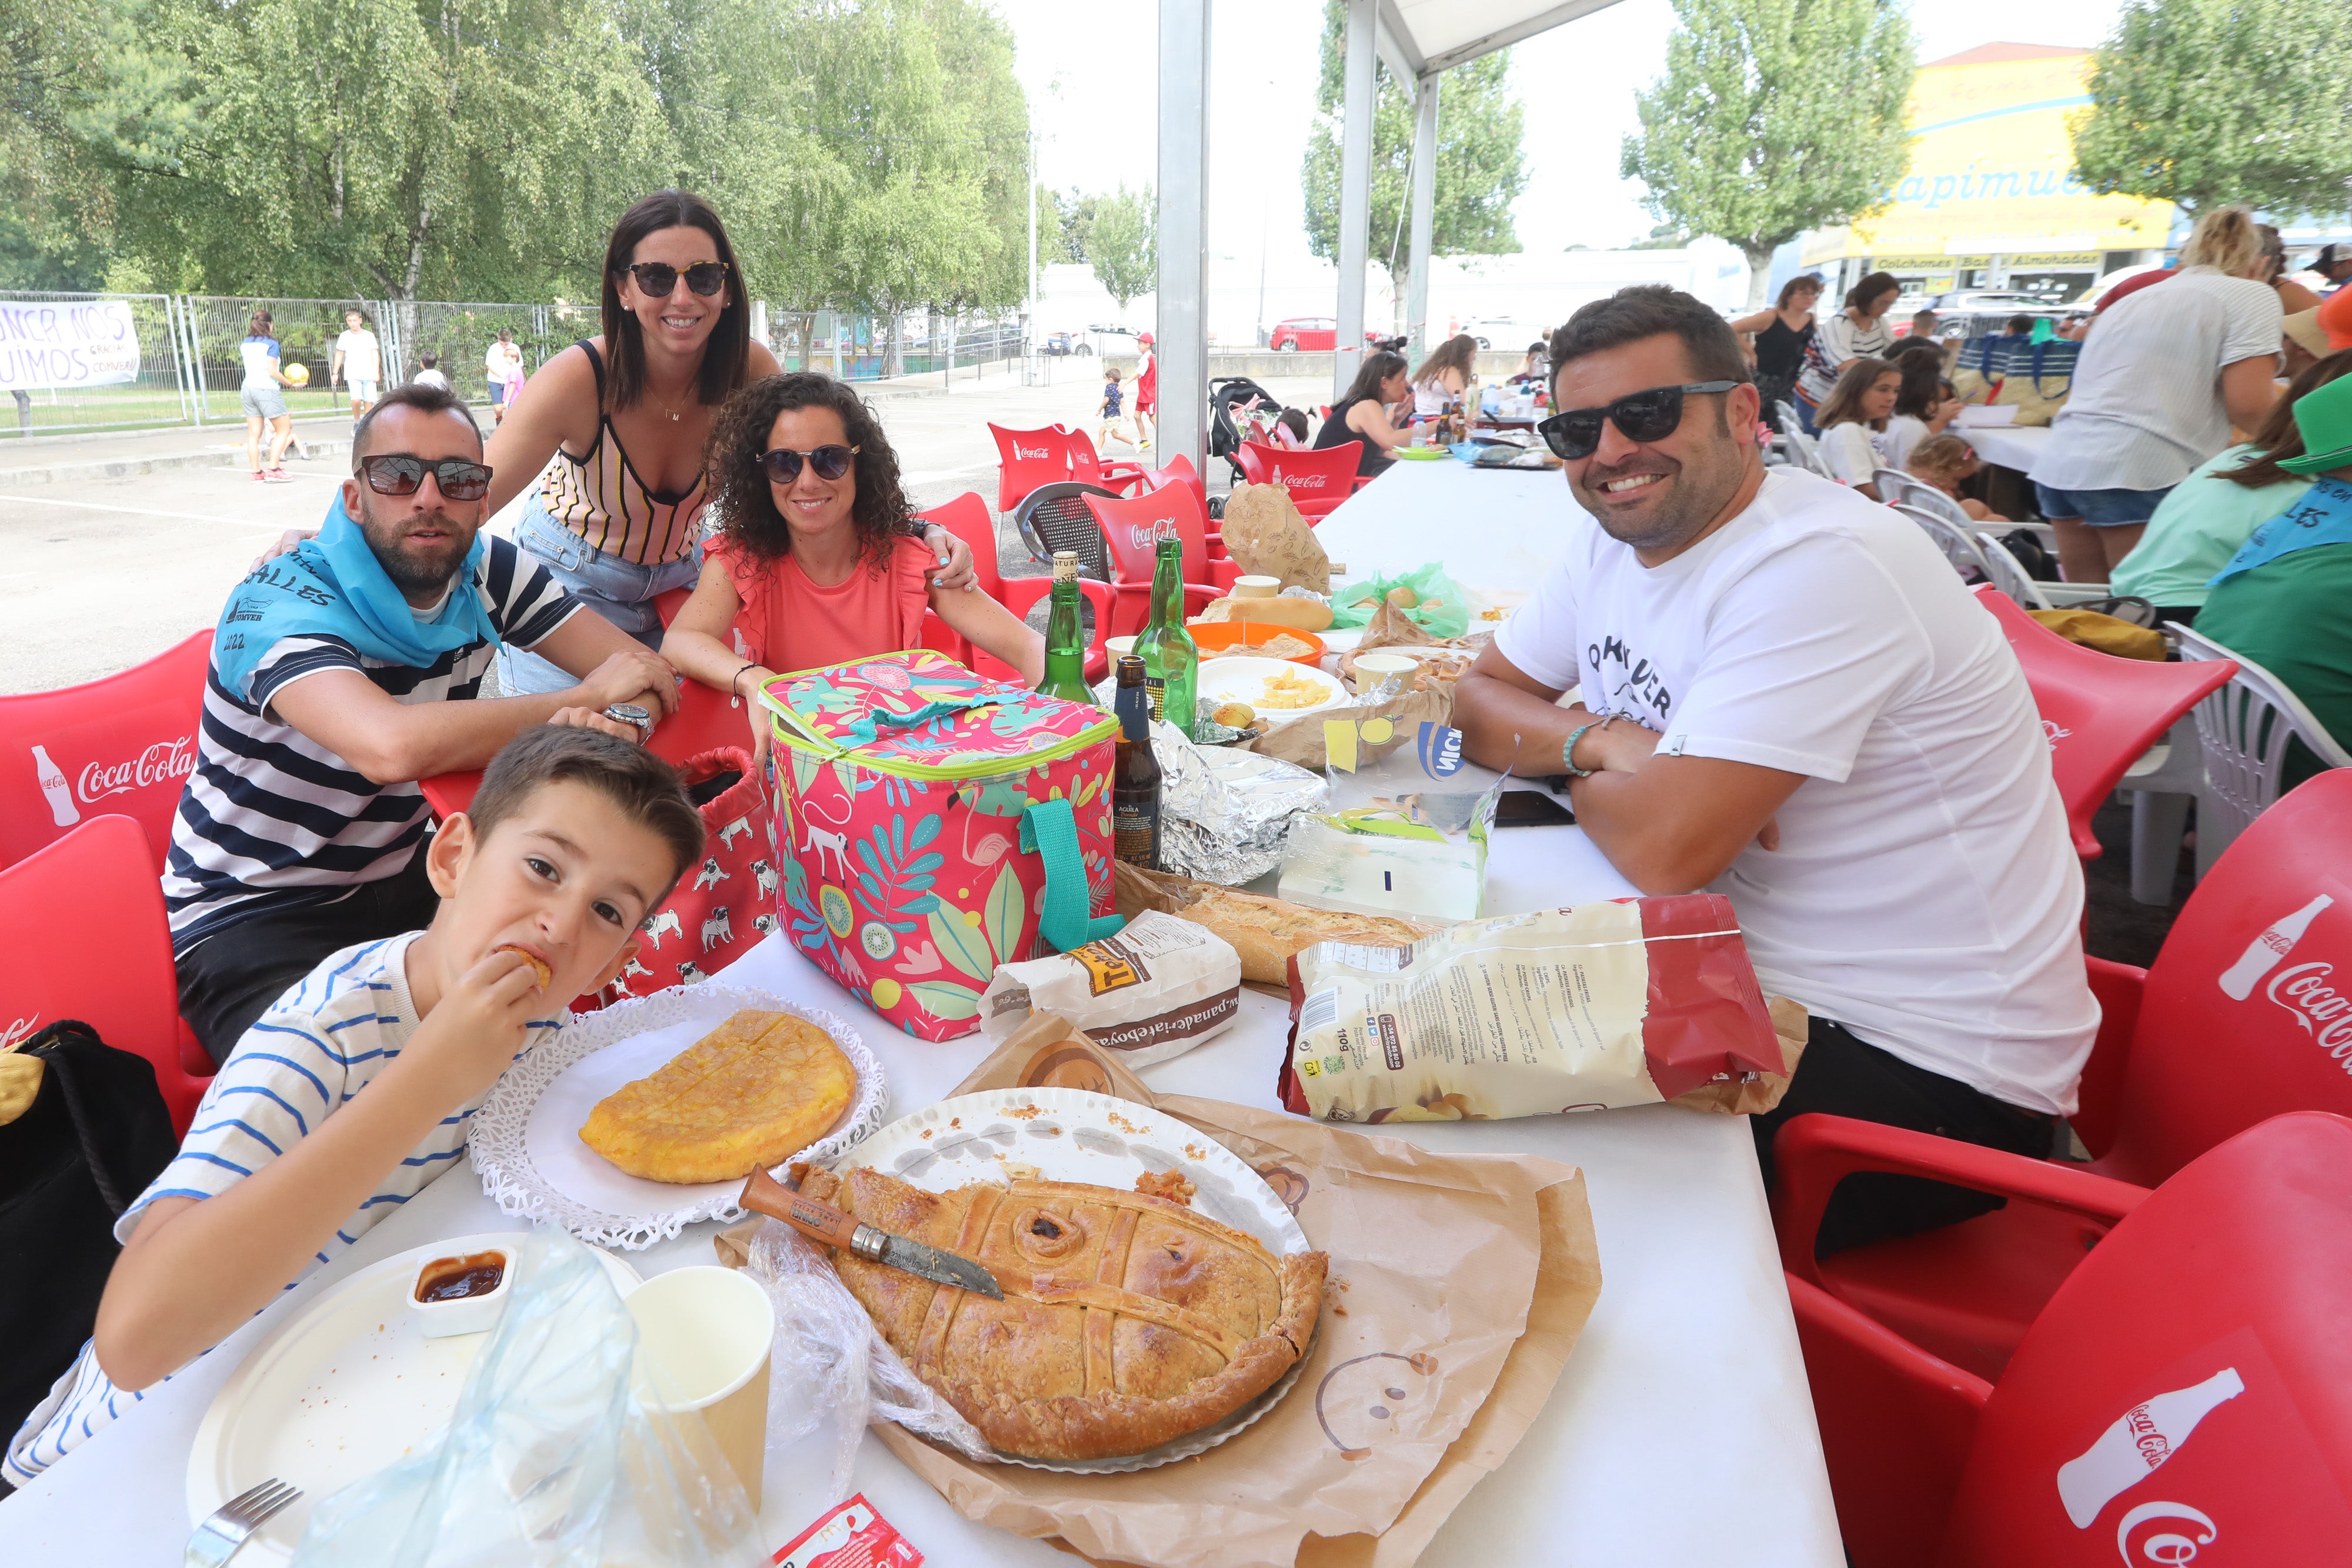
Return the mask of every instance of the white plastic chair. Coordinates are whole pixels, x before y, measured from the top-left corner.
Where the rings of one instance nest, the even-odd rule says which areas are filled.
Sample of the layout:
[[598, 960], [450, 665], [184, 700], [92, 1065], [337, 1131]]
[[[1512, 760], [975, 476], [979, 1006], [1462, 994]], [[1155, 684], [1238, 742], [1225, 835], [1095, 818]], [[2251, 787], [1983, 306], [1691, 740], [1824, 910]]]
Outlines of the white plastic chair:
[[[2203, 779], [2202, 752], [2193, 712], [2176, 722], [2161, 743], [2153, 747], [2126, 772], [2117, 791], [2128, 794], [2132, 811], [2130, 894], [2136, 903], [2160, 907], [2169, 905], [2190, 803], [2198, 795]], [[2179, 627], [2168, 622], [2165, 630], [2177, 632]]]
[[1943, 517], [1907, 501], [1893, 507], [1925, 529], [1960, 576], [1989, 583], [2024, 608], [2047, 610], [2052, 607], [2041, 591], [2042, 586], [2028, 576], [2014, 556], [1990, 537], [1966, 527], [1954, 525]]
[[2200, 880], [2249, 823], [2276, 800], [2289, 737], [2296, 738], [2327, 768], [2352, 767], [2352, 757], [2282, 681], [2260, 665], [2189, 628], [2175, 626], [2181, 660], [2229, 660], [2237, 663], [2238, 674], [2193, 709], [2201, 753], [2195, 871]]

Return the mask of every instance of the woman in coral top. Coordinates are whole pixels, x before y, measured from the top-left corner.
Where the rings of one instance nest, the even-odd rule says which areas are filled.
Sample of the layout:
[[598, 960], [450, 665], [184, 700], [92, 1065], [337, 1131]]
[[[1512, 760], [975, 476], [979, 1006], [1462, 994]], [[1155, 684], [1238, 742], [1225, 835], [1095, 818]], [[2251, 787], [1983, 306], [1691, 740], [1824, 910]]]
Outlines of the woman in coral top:
[[768, 725], [749, 695], [772, 676], [919, 645], [925, 609], [934, 610], [952, 630], [1016, 669], [1033, 686], [1043, 675], [1044, 639], [985, 593], [937, 587], [938, 559], [914, 528], [895, 455], [873, 413], [853, 390], [823, 372], [771, 375], [747, 386], [727, 402], [714, 423], [706, 455], [711, 511], [721, 522], [709, 539], [696, 591], [667, 630], [660, 651], [679, 671], [745, 701], [757, 753], [766, 755]]

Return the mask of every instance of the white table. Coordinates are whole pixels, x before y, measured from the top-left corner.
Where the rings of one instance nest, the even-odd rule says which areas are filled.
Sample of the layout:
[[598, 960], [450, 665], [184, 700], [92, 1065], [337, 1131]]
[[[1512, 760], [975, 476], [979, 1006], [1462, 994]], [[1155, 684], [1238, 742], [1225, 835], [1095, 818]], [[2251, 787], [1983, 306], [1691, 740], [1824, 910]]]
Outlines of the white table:
[[2053, 434], [2050, 426], [2023, 426], [2016, 425], [1971, 427], [1955, 424], [1951, 432], [1964, 438], [1986, 462], [2026, 474], [2048, 445]]
[[[1421, 1560], [1431, 1568], [1540, 1563], [1666, 1568], [1720, 1563], [1837, 1568], [1843, 1559], [1806, 1381], [1746, 1120], [1662, 1106], [1472, 1125], [1403, 1124], [1384, 1130], [1448, 1152], [1527, 1152], [1585, 1169], [1605, 1282], [1598, 1304], [1549, 1404], [1507, 1465], [1475, 1490]], [[0, 1508], [0, 1563], [176, 1563], [188, 1533], [184, 1479], [195, 1430], [219, 1385], [283, 1314], [369, 1262], [445, 1237], [521, 1228], [484, 1198], [469, 1167], [446, 1174], [311, 1279]], [[1064, 1568], [1074, 1560], [1045, 1544], [968, 1523], [869, 1435], [853, 1482], [936, 1563]], [[1509, 830], [1492, 862], [1487, 908], [1496, 914], [1632, 893], [1578, 829]], [[1270, 1107], [1287, 1015], [1274, 998], [1248, 992], [1237, 1026], [1210, 1044], [1144, 1073], [1155, 1089]], [[887, 1069], [894, 1113], [940, 1099], [988, 1052], [981, 1038], [931, 1044], [876, 1024], [865, 1036]], [[761, 1525], [773, 1550], [823, 1509], [821, 1438], [770, 1456]], [[864, 1008], [772, 936], [730, 968], [729, 977], [860, 1019]], [[709, 1223], [628, 1260], [645, 1273], [712, 1260]]]
[[1318, 538], [1332, 560], [1345, 564], [1349, 580], [1441, 561], [1455, 580], [1468, 589], [1532, 591], [1564, 548], [1575, 504], [1560, 471], [1476, 470], [1451, 457], [1439, 461], [1402, 460], [1344, 502], [1317, 526]]

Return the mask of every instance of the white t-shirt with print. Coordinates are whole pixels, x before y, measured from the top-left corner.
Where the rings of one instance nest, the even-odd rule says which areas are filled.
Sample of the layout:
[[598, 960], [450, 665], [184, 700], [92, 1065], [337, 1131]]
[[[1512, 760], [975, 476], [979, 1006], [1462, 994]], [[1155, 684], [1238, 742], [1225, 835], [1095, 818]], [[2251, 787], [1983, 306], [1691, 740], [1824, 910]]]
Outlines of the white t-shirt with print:
[[[240, 1040], [203, 1096], [175, 1157], [115, 1222], [115, 1239], [126, 1243], [149, 1203], [164, 1197], [211, 1198], [226, 1192], [314, 1133], [398, 1056], [419, 1024], [404, 965], [414, 931], [348, 947], [330, 956], [278, 1000]], [[0, 1473], [21, 1487], [145, 1396], [113, 1386], [86, 1342], [81, 1353], [7, 1445]], [[462, 1158], [473, 1113], [487, 1094], [455, 1109], [388, 1173], [292, 1283], [340, 1253]], [[522, 1050], [551, 1040], [563, 1025], [563, 1008], [554, 1005], [546, 1018], [530, 1021]]]
[[1870, 484], [1878, 466], [1895, 466], [1885, 459], [1883, 435], [1859, 422], [1846, 421], [1822, 430], [1819, 439], [1819, 450], [1832, 474], [1843, 486], [1853, 486]]
[[2079, 940], [2084, 883], [2051, 768], [2048, 743], [2021, 671], [1995, 619], [1972, 598], [1926, 535], [1895, 512], [1809, 473], [1772, 469], [1750, 507], [1713, 536], [1654, 570], [1571, 507], [1569, 548], [1536, 593], [1496, 633], [1497, 649], [1535, 679], [1661, 732], [1660, 753], [1719, 758], [1807, 776], [1777, 814], [1780, 848], [1744, 850], [1710, 890], [1729, 896], [1762, 984], [1906, 1061], [2034, 1112], [2069, 1113], [2098, 1022]]
[[334, 347], [342, 357], [341, 371], [345, 380], [351, 382], [373, 382], [381, 379], [381, 350], [376, 334], [365, 329], [351, 329], [339, 334]]

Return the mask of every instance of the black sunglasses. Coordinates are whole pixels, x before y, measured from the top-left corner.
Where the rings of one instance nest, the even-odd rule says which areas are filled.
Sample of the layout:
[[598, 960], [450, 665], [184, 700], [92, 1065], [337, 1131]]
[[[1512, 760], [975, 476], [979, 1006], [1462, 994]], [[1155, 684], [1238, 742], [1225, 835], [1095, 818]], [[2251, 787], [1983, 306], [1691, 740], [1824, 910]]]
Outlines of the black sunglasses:
[[820, 478], [829, 481], [838, 480], [850, 469], [853, 458], [863, 447], [834, 444], [821, 446], [804, 453], [787, 449], [770, 449], [761, 453], [759, 460], [772, 482], [782, 485], [793, 484], [799, 477], [804, 458]]
[[474, 500], [486, 497], [493, 474], [492, 467], [475, 461], [453, 457], [429, 461], [411, 455], [381, 455], [362, 458], [356, 467], [373, 491], [388, 496], [406, 496], [417, 492], [426, 471], [433, 472], [442, 495], [450, 500]]
[[[650, 262], [633, 264], [621, 269], [634, 277], [640, 290], [651, 298], [665, 298], [672, 295], [680, 274], [679, 269], [667, 263]], [[683, 270], [688, 287], [696, 295], [707, 298], [717, 294], [723, 287], [729, 268], [726, 263], [715, 261], [695, 263]]]
[[1656, 442], [1675, 433], [1682, 421], [1685, 395], [1727, 392], [1740, 383], [1730, 379], [1649, 389], [1622, 397], [1604, 406], [1561, 411], [1535, 426], [1551, 450], [1564, 460], [1579, 460], [1591, 455], [1600, 443], [1603, 418], [1612, 421], [1626, 438], [1636, 443]]

